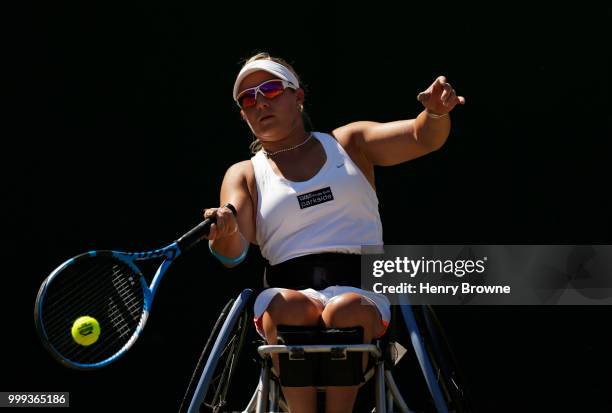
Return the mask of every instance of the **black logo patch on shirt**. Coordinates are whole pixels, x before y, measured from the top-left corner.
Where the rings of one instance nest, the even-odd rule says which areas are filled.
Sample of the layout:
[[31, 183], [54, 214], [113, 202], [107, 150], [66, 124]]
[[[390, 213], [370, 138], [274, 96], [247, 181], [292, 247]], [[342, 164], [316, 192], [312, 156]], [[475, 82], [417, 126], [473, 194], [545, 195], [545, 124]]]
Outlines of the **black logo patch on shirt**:
[[298, 201], [301, 209], [303, 209], [324, 203], [333, 200], [333, 195], [330, 187], [326, 187], [321, 189], [297, 196]]

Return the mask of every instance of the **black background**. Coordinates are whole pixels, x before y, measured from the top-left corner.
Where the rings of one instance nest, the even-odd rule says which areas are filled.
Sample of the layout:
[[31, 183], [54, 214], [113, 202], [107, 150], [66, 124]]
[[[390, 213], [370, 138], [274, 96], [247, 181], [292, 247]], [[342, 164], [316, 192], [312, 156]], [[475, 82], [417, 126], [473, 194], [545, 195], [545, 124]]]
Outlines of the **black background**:
[[[242, 59], [263, 50], [291, 61], [307, 88], [306, 108], [319, 131], [327, 131], [355, 120], [389, 121], [414, 117], [421, 110], [415, 96], [443, 73], [468, 103], [452, 112], [453, 129], [447, 144], [438, 152], [406, 164], [377, 170], [377, 183], [386, 244], [490, 243], [495, 244], [612, 244], [609, 191], [611, 166], [609, 34], [610, 9], [585, 5], [493, 3], [477, 6], [385, 2], [329, 4], [305, 3], [146, 4], [87, 2], [23, 3], [3, 15], [8, 32], [3, 53], [8, 95], [3, 137], [5, 266], [0, 292], [1, 344], [0, 391], [70, 391], [72, 410], [177, 411], [198, 353], [224, 302], [245, 287], [259, 287], [262, 259], [253, 247], [246, 263], [233, 270], [223, 269], [202, 246], [175, 264], [162, 283], [145, 333], [126, 357], [99, 372], [74, 372], [52, 361], [36, 338], [32, 314], [38, 286], [50, 271], [70, 256], [92, 249], [145, 250], [162, 246], [197, 223], [203, 208], [218, 205], [218, 189], [227, 166], [249, 157], [250, 134], [231, 98], [231, 88]], [[475, 411], [612, 411], [610, 307], [512, 307], [442, 308], [441, 313], [473, 393]]]

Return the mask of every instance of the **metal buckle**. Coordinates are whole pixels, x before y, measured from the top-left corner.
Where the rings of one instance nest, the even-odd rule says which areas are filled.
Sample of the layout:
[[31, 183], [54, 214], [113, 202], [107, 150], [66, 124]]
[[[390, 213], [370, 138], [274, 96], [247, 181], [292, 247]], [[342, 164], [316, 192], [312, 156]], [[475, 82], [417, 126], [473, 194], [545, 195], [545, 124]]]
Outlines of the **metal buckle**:
[[301, 347], [289, 347], [289, 360], [305, 360], [305, 353], [303, 348]]
[[330, 352], [331, 356], [331, 360], [346, 360], [347, 358], [347, 354], [346, 347], [332, 347]]

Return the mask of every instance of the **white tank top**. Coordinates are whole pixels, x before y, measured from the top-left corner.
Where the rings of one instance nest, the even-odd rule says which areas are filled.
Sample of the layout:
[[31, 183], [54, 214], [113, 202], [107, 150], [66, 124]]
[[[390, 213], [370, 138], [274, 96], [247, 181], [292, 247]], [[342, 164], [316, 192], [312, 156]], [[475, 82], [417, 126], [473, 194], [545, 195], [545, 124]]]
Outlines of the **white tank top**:
[[342, 147], [331, 135], [313, 131], [313, 136], [321, 142], [326, 154], [326, 162], [316, 175], [307, 181], [293, 182], [279, 176], [274, 172], [265, 155], [260, 151], [251, 158], [255, 174], [258, 197], [256, 220], [256, 239], [263, 256], [272, 266], [296, 257], [315, 253], [332, 252], [361, 254], [361, 245], [382, 245], [382, 226], [378, 209], [378, 199], [376, 193], [362, 172]]

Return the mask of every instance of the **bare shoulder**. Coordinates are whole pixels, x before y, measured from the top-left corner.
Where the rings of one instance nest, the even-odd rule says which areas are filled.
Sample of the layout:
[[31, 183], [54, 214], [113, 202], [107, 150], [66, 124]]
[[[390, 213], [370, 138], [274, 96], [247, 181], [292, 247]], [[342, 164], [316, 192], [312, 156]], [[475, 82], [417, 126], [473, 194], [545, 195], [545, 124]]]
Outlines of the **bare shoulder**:
[[372, 186], [374, 188], [374, 170], [372, 162], [369, 160], [364, 151], [364, 142], [363, 125], [358, 125], [365, 122], [356, 122], [334, 129], [331, 134], [340, 144], [352, 160], [364, 174]]
[[249, 174], [253, 175], [254, 173], [252, 164], [250, 160], [245, 160], [236, 163], [230, 166], [227, 171], [227, 174], [234, 174], [238, 175], [245, 176]]
[[369, 129], [378, 124], [376, 122], [364, 121], [357, 121], [337, 128], [331, 133], [334, 137], [354, 160], [368, 161], [364, 150], [366, 138], [366, 134]]
[[360, 145], [360, 139], [363, 140], [363, 135], [360, 131], [359, 124], [361, 122], [355, 122], [337, 128], [332, 131], [331, 134], [342, 146], [346, 151], [359, 149]]
[[223, 182], [223, 187], [231, 188], [235, 190], [243, 191], [248, 193], [255, 206], [257, 203], [257, 193], [254, 169], [251, 160], [244, 160], [231, 165], [226, 172]]
[[247, 185], [254, 183], [254, 171], [253, 166], [250, 160], [244, 160], [236, 163], [230, 166], [225, 173], [224, 182], [225, 183], [236, 185], [236, 184]]

